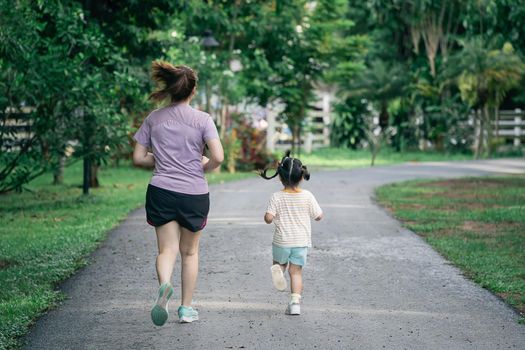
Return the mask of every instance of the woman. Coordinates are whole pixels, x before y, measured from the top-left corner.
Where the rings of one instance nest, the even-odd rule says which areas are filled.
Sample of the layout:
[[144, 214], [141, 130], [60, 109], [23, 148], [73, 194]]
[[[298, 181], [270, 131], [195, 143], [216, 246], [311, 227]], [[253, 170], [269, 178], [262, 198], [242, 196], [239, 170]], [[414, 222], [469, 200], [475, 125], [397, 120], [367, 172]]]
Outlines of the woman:
[[[171, 279], [177, 253], [180, 252], [182, 263], [181, 281], [182, 287], [182, 298], [178, 313], [180, 322], [192, 322], [198, 320], [198, 312], [191, 307], [192, 297], [198, 273], [198, 253], [201, 230], [205, 227], [209, 208], [209, 198], [208, 187], [204, 172], [217, 168], [224, 159], [223, 150], [214, 122], [208, 114], [192, 108], [189, 104], [196, 91], [197, 75], [191, 68], [184, 66], [174, 66], [166, 62], [156, 61], [152, 63], [152, 77], [159, 88], [149, 96], [153, 101], [160, 102], [170, 99], [171, 103], [165, 107], [153, 111], [145, 120], [133, 138], [137, 141], [133, 155], [133, 161], [135, 165], [155, 168], [146, 194], [146, 211], [148, 223], [155, 227], [159, 252], [156, 261], [157, 274], [160, 286], [156, 303], [151, 312], [152, 322], [161, 327], [168, 319], [167, 303], [173, 292]], [[209, 147], [211, 158], [202, 156], [205, 144]]]

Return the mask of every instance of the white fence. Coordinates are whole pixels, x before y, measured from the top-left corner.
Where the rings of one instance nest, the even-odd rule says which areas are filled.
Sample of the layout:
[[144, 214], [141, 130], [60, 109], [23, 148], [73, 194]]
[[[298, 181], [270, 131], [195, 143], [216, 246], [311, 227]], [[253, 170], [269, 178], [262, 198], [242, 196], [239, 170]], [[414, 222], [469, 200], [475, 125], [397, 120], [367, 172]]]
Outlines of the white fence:
[[[332, 120], [331, 115], [331, 104], [334, 100], [334, 95], [330, 92], [319, 90], [316, 93], [316, 101], [308, 112], [307, 124], [301, 136], [301, 148], [308, 153], [315, 149], [322, 147], [326, 147], [330, 145], [330, 128]], [[266, 116], [268, 122], [266, 147], [271, 152], [278, 150], [290, 149], [292, 141], [291, 130], [289, 130], [287, 125], [276, 121], [276, 117], [280, 112], [277, 107], [275, 110], [270, 110]]]
[[495, 124], [493, 128], [494, 132], [494, 136], [504, 139], [509, 143], [511, 143], [515, 146], [518, 147], [525, 142], [525, 112], [519, 109], [512, 111], [499, 111], [499, 120], [497, 124], [497, 129]]

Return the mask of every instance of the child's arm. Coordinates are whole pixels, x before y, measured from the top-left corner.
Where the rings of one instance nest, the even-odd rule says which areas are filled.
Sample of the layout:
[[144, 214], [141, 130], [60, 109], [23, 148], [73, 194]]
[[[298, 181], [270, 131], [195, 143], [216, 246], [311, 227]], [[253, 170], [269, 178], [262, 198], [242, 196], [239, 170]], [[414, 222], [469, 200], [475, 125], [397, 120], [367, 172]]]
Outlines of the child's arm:
[[276, 206], [277, 208], [276, 202], [275, 195], [276, 194], [272, 195], [269, 201], [266, 212], [264, 217], [264, 221], [268, 224], [271, 224], [273, 221], [277, 213]]
[[317, 221], [320, 221], [323, 217], [323, 212], [314, 196], [312, 194], [311, 198], [310, 207], [310, 214], [311, 218]]

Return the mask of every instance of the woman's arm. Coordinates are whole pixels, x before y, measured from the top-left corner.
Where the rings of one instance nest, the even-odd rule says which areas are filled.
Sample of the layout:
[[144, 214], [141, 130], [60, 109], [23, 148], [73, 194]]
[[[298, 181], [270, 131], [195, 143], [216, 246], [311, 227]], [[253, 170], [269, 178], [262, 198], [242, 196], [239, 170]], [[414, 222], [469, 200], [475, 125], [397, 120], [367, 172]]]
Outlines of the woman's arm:
[[220, 166], [224, 159], [224, 153], [222, 145], [219, 138], [209, 139], [207, 143], [210, 153], [210, 157], [208, 161], [202, 165], [205, 171], [210, 171]]
[[149, 153], [147, 148], [139, 143], [136, 143], [135, 146], [133, 154], [133, 161], [134, 165], [138, 166], [147, 167], [154, 167], [155, 165], [155, 160], [153, 155], [150, 151]]

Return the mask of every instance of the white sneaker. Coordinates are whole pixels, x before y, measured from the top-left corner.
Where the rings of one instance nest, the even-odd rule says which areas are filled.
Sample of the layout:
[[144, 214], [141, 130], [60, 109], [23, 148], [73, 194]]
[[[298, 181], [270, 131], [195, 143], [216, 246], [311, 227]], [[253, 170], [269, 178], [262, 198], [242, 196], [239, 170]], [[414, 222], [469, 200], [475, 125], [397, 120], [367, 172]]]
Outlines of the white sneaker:
[[284, 291], [287, 287], [287, 283], [280, 265], [275, 264], [271, 266], [272, 280], [274, 287], [280, 291]]
[[288, 315], [300, 315], [300, 304], [296, 303], [289, 303], [286, 309], [285, 314]]

